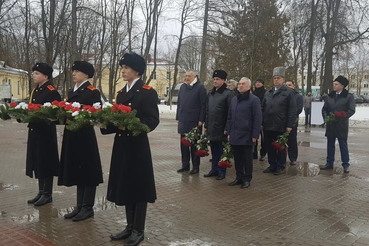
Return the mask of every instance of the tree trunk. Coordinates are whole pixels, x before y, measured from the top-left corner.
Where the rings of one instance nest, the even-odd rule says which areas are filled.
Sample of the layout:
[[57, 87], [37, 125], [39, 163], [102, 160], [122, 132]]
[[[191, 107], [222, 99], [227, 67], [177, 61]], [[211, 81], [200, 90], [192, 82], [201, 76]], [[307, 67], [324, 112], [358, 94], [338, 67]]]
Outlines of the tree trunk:
[[207, 35], [208, 20], [209, 4], [209, 0], [206, 0], [205, 5], [204, 23], [203, 26], [202, 42], [201, 51], [201, 56], [200, 75], [200, 81], [205, 82], [207, 78], [207, 62], [206, 53]]

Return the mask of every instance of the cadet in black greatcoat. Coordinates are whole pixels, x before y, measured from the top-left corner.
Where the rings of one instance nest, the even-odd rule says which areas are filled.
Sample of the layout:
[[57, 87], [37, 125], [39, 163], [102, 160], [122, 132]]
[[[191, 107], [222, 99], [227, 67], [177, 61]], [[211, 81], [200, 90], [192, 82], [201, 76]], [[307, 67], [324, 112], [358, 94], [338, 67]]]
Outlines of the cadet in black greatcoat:
[[[35, 198], [27, 201], [30, 203], [39, 206], [52, 202], [53, 177], [58, 176], [59, 162], [57, 141], [56, 126], [52, 123], [29, 123], [28, 139], [27, 146], [26, 171], [26, 175], [32, 178], [34, 176], [38, 179], [39, 191]], [[44, 63], [36, 63], [32, 69], [33, 73], [32, 76], [34, 81], [37, 85], [31, 94], [29, 103], [39, 104], [50, 103], [55, 100], [60, 101], [61, 99], [60, 95], [49, 80], [52, 76], [53, 68]]]
[[[156, 199], [156, 191], [154, 179], [153, 167], [150, 147], [147, 133], [142, 133], [137, 136], [133, 136], [131, 132], [123, 129], [118, 129], [114, 127], [108, 127], [108, 130], [101, 129], [103, 134], [116, 132], [115, 136], [110, 169], [107, 197], [109, 201], [113, 202], [117, 205], [125, 205], [127, 224], [126, 228], [122, 232], [110, 235], [112, 240], [117, 240], [129, 238], [125, 245], [129, 246], [138, 245], [144, 238], [144, 232], [147, 206], [147, 202], [154, 203]], [[124, 55], [119, 64], [122, 68], [122, 78], [128, 82], [122, 90], [118, 91], [116, 98], [116, 103], [126, 105], [137, 111], [137, 117], [153, 131], [159, 123], [159, 113], [157, 105], [157, 93], [152, 87], [144, 84], [140, 77], [144, 73], [146, 65], [144, 60], [140, 55], [128, 53]]]
[[[63, 216], [67, 219], [71, 219], [74, 221], [80, 221], [88, 218], [94, 216], [93, 208], [96, 191], [96, 186], [103, 182], [101, 163], [97, 141], [93, 126], [89, 126], [74, 132], [64, 129], [64, 134], [62, 147], [58, 185], [71, 186], [77, 185], [77, 207], [70, 213]], [[90, 63], [83, 61], [75, 61], [72, 67], [73, 73], [73, 81], [76, 83], [74, 89], [69, 92], [67, 101], [71, 103], [76, 101], [82, 105], [88, 105], [92, 106], [95, 103], [101, 103], [100, 92], [89, 83], [88, 78], [92, 78], [94, 74], [94, 68]]]

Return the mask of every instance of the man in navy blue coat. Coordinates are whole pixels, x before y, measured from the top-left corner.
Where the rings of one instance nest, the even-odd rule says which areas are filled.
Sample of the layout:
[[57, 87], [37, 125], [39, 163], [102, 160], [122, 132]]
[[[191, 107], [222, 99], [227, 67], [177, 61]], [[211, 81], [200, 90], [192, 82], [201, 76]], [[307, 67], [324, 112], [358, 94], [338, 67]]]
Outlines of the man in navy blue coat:
[[251, 80], [247, 78], [242, 78], [238, 84], [238, 88], [239, 94], [232, 98], [230, 107], [228, 113], [228, 118], [226, 132], [228, 135], [228, 139], [234, 151], [234, 155], [236, 174], [236, 178], [233, 182], [229, 183], [229, 186], [233, 186], [241, 184], [241, 188], [248, 188], [252, 179], [253, 165], [253, 148], [259, 136], [262, 120], [261, 104], [258, 97], [250, 93], [251, 85]]
[[[185, 133], [190, 132], [195, 126], [201, 128], [205, 120], [206, 105], [207, 95], [205, 87], [201, 84], [196, 75], [194, 71], [187, 71], [185, 77], [185, 81], [180, 88], [178, 96], [176, 118], [178, 125], [178, 133], [183, 137]], [[194, 174], [199, 173], [200, 157], [195, 155], [196, 151], [196, 147], [192, 145], [189, 147], [185, 146], [180, 142], [181, 147], [182, 167], [176, 171], [179, 172], [184, 172], [190, 170], [190, 155], [192, 160], [193, 168], [190, 172], [190, 174]]]

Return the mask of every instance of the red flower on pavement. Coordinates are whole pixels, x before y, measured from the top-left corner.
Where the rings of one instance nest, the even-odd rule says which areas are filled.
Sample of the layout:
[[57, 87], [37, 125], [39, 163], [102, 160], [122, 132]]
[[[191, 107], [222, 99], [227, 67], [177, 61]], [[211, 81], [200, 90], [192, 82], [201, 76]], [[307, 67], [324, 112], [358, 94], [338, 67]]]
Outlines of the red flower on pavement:
[[209, 155], [209, 152], [204, 150], [197, 150], [195, 154], [195, 155], [200, 157], [204, 157]]
[[272, 144], [273, 148], [277, 150], [278, 151], [283, 151], [284, 148], [278, 143], [276, 142], [272, 142]]
[[12, 102], [8, 105], [12, 108], [15, 108], [17, 105], [17, 103], [13, 102]]
[[60, 101], [59, 103], [59, 107], [64, 108], [66, 105], [66, 101]]
[[51, 105], [52, 104], [54, 106], [59, 106], [59, 101], [56, 100], [52, 101]]
[[80, 111], [80, 108], [76, 107], [75, 106], [72, 110], [73, 113], [77, 111]]
[[230, 162], [226, 161], [222, 161], [218, 163], [218, 166], [224, 168], [231, 168], [232, 166], [232, 164]]
[[184, 137], [182, 137], [181, 140], [182, 144], [187, 147], [191, 146], [193, 144], [189, 143], [191, 142], [189, 141]]
[[347, 116], [345, 111], [338, 111], [334, 113], [336, 117], [341, 118], [346, 118]]
[[72, 104], [67, 104], [69, 105], [65, 105], [64, 108], [66, 111], [72, 110], [73, 108]]

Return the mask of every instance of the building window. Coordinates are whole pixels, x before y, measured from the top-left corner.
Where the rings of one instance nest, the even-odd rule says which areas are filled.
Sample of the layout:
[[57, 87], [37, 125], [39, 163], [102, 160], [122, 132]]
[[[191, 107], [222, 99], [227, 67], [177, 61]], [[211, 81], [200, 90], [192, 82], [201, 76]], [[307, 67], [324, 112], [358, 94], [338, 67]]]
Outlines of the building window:
[[364, 75], [364, 79], [369, 79], [369, 75]]
[[170, 71], [166, 73], [166, 79], [169, 80], [171, 79], [171, 72]]
[[20, 82], [18, 80], [17, 93], [19, 96], [20, 94]]
[[352, 85], [351, 83], [351, 88], [355, 88], [356, 86], [357, 85], [353, 83]]
[[156, 72], [153, 72], [152, 75], [152, 79], [155, 80], [157, 79], [157, 75]]
[[364, 95], [368, 95], [368, 93], [364, 93]]
[[351, 79], [355, 79], [356, 77], [357, 76], [353, 75], [352, 74]]
[[369, 84], [364, 84], [364, 88], [369, 88]]

